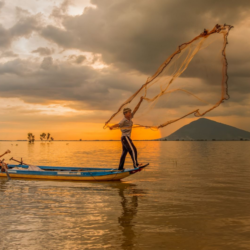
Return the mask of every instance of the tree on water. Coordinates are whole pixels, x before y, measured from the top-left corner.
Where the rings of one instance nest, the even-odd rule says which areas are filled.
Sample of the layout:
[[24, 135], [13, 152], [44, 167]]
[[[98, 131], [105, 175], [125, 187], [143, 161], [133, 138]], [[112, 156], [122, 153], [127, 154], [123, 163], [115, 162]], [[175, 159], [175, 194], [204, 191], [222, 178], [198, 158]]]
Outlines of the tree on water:
[[33, 143], [32, 142], [34, 143], [35, 139], [35, 136], [31, 133], [28, 133], [28, 139], [29, 143]]
[[54, 140], [54, 138], [50, 136], [52, 135], [49, 133], [45, 134], [47, 133], [43, 133], [41, 134], [40, 135], [40, 140], [42, 141], [47, 140], [45, 141]]
[[[52, 141], [54, 140], [53, 136], [52, 138], [50, 133], [45, 134], [47, 133], [43, 133], [41, 134], [40, 135], [40, 140], [43, 141]], [[27, 134], [28, 136], [28, 142], [30, 143], [34, 143], [35, 139], [35, 135], [32, 134], [34, 133], [29, 133]]]
[[41, 135], [40, 133], [40, 139], [41, 141], [45, 140], [46, 136], [46, 133], [42, 133]]

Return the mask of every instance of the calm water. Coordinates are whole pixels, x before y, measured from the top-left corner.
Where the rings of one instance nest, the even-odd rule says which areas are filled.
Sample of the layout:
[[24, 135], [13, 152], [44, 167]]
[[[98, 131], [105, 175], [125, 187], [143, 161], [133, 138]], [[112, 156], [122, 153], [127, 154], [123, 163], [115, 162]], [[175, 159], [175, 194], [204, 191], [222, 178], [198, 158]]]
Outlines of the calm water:
[[[144, 171], [130, 177], [121, 182], [72, 182], [25, 180], [14, 180], [8, 181], [4, 178], [0, 178], [0, 249], [29, 249], [33, 250], [48, 249], [159, 249], [180, 250], [241, 249], [250, 249], [250, 142], [134, 142], [138, 149], [140, 162], [150, 162], [150, 166]], [[34, 146], [23, 142], [0, 142], [0, 152], [4, 151], [9, 148], [12, 152], [8, 157], [23, 158], [26, 163], [41, 165], [76, 166], [87, 167], [117, 167], [121, 151], [120, 142], [71, 142], [67, 145], [63, 142], [44, 143], [36, 142]], [[131, 160], [127, 158], [126, 167], [131, 166]]]

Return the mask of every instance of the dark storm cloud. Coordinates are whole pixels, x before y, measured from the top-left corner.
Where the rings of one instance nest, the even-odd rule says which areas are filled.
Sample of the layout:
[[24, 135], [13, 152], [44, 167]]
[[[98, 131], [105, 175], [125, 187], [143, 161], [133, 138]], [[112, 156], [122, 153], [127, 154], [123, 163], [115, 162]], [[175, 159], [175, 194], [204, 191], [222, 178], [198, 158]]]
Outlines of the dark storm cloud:
[[[0, 86], [0, 93], [2, 97], [18, 97], [29, 103], [52, 103], [56, 101], [73, 101], [73, 103], [65, 104], [70, 107], [79, 110], [89, 109], [92, 110], [111, 110], [113, 111], [138, 89], [146, 77], [138, 74], [130, 74], [124, 73], [118, 70], [105, 69], [101, 70], [96, 70], [88, 66], [77, 67], [72, 64], [59, 62], [50, 57], [45, 57], [40, 64], [25, 60], [16, 59], [2, 64], [0, 64], [0, 75], [1, 79]], [[171, 109], [190, 106], [193, 109], [197, 102], [191, 97], [186, 94], [180, 93], [175, 93], [166, 99], [166, 106]], [[234, 91], [234, 95], [230, 103], [238, 103], [246, 101], [249, 97], [245, 91], [245, 95], [240, 92]], [[196, 88], [197, 94], [202, 93], [200, 97], [205, 98], [211, 94], [212, 96], [214, 91], [201, 84]], [[218, 98], [219, 99], [220, 90], [217, 90]], [[214, 103], [219, 100], [216, 99]]]
[[6, 97], [19, 97], [26, 102], [37, 103], [50, 103], [57, 100], [68, 101], [75, 101], [74, 108], [79, 109], [114, 109], [116, 105], [120, 104], [124, 99], [129, 97], [140, 85], [141, 80], [139, 76], [128, 76], [119, 71], [105, 70], [96, 70], [88, 66], [77, 67], [72, 64], [54, 61], [52, 57], [45, 57], [40, 64], [25, 60], [16, 59], [5, 63], [0, 64], [0, 77], [1, 75], [0, 90], [1, 96]]
[[[56, 8], [52, 11], [51, 16], [63, 25], [63, 29], [52, 25], [42, 27], [39, 14], [33, 16], [21, 9], [16, 11], [20, 21], [8, 30], [0, 26], [0, 46], [8, 46], [15, 38], [29, 35], [35, 30], [45, 38], [66, 49], [78, 49], [102, 55], [102, 60], [111, 67], [101, 70], [95, 70], [90, 67], [81, 65], [86, 58], [82, 55], [73, 56], [69, 62], [60, 62], [53, 59], [52, 54], [49, 48], [41, 47], [31, 52], [45, 56], [40, 63], [34, 64], [33, 62], [17, 59], [0, 65], [0, 72], [1, 76], [0, 89], [1, 94], [6, 97], [19, 97], [28, 102], [43, 103], [58, 100], [76, 101], [72, 107], [79, 109], [99, 109], [114, 110], [146, 81], [146, 77], [151, 75], [169, 55], [173, 53], [178, 45], [188, 41], [202, 32], [204, 28], [211, 29], [217, 23], [224, 24], [241, 25], [250, 9], [250, 0], [235, 1], [229, 0], [227, 2], [211, 0], [205, 1], [192, 0], [188, 1], [182, 0], [171, 1], [163, 0], [139, 0], [135, 1], [123, 0], [91, 0], [96, 8], [86, 8], [82, 15], [74, 16], [67, 16], [66, 11], [70, 1], [64, 1], [63, 6]], [[247, 84], [249, 77], [248, 57], [250, 50], [247, 44], [249, 40], [244, 40], [244, 52], [239, 49], [243, 44], [242, 39], [235, 38], [231, 41], [230, 33], [228, 50], [231, 55], [228, 65], [236, 65], [229, 68], [229, 73], [234, 76], [229, 79], [236, 93], [231, 102], [246, 100], [248, 93]], [[179, 107], [182, 103], [176, 101], [172, 103], [172, 107]], [[196, 92], [203, 92], [207, 85], [200, 88], [196, 88]], [[212, 94], [214, 90], [206, 91]], [[213, 83], [213, 79], [207, 83]]]
[[[46, 26], [41, 32], [42, 36], [52, 41], [65, 48], [76, 48], [85, 51], [89, 51], [102, 54], [103, 59], [107, 64], [111, 64], [123, 71], [137, 70], [142, 73], [149, 76], [154, 73], [163, 61], [176, 50], [177, 46], [192, 39], [195, 36], [201, 33], [204, 28], [211, 29], [217, 23], [223, 24], [226, 23], [237, 26], [242, 24], [250, 9], [250, 1], [246, 0], [236, 1], [231, 0], [226, 2], [213, 0], [205, 1], [199, 1], [195, 0], [187, 1], [182, 0], [172, 1], [159, 0], [155, 1], [145, 0], [134, 1], [120, 0], [110, 0], [106, 1], [100, 0], [92, 0], [92, 4], [96, 5], [97, 9], [87, 8], [82, 15], [72, 17], [65, 15], [61, 17], [64, 30], [53, 26]], [[250, 50], [248, 43], [250, 34], [247, 30], [244, 39], [241, 37], [229, 35], [229, 44], [227, 50], [229, 56], [229, 75], [234, 77], [229, 78], [229, 91], [237, 89], [238, 94], [230, 93], [232, 102], [242, 101], [248, 98], [249, 91], [246, 85], [249, 81], [249, 61], [248, 57]], [[221, 83], [221, 63], [216, 65], [216, 67], [212, 60], [204, 72], [198, 63], [187, 71], [183, 76], [195, 76], [205, 79], [205, 83], [212, 87], [208, 93], [215, 94], [217, 90], [212, 88]], [[236, 87], [239, 86], [237, 77], [242, 77], [246, 77], [241, 82], [241, 87]], [[202, 85], [194, 89], [197, 93]], [[207, 61], [213, 54], [207, 56]], [[115, 85], [120, 85], [124, 83], [120, 82]], [[200, 92], [204, 91], [204, 85]], [[207, 72], [209, 68], [210, 73]]]
[[48, 26], [42, 30], [41, 34], [46, 38], [55, 42], [61, 46], [67, 48], [76, 48], [97, 53], [101, 53], [105, 62], [109, 64], [112, 63], [124, 68], [135, 69], [147, 74], [152, 74], [157, 68], [180, 44], [189, 40], [203, 31], [203, 28], [211, 28], [217, 23], [227, 23], [236, 25], [245, 17], [247, 12], [250, 8], [250, 3], [248, 0], [234, 1], [199, 1], [195, 0], [187, 1], [181, 0], [173, 1], [159, 0], [155, 1], [147, 0], [132, 1], [122, 0], [110, 0], [106, 1], [100, 0], [93, 0], [92, 4], [97, 5], [96, 9], [89, 8], [81, 15], [73, 17], [68, 16], [64, 16], [62, 20], [65, 30], [52, 26]]

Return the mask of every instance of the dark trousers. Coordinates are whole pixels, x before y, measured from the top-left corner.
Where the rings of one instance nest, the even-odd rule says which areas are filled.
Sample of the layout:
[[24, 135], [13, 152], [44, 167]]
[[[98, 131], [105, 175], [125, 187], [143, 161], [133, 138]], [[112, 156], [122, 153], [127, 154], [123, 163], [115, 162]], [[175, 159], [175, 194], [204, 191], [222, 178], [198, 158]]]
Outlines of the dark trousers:
[[134, 167], [135, 168], [139, 165], [137, 159], [137, 150], [129, 136], [122, 136], [121, 140], [123, 148], [123, 151], [121, 157], [119, 166], [119, 170], [122, 170], [124, 166], [126, 156], [129, 151], [129, 153], [132, 159]]

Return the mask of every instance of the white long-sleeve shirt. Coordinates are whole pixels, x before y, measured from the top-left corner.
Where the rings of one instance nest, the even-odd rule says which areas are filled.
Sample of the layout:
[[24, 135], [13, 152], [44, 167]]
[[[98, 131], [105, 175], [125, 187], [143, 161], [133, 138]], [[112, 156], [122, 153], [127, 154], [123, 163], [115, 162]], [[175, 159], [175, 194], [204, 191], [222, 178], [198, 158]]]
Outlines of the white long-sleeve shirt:
[[121, 130], [122, 134], [122, 136], [126, 136], [131, 137], [131, 135], [133, 124], [132, 117], [129, 121], [128, 119], [124, 117], [119, 123], [119, 126]]

